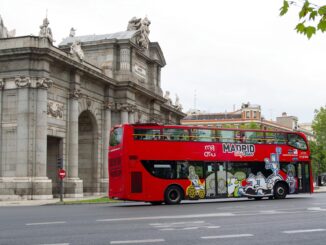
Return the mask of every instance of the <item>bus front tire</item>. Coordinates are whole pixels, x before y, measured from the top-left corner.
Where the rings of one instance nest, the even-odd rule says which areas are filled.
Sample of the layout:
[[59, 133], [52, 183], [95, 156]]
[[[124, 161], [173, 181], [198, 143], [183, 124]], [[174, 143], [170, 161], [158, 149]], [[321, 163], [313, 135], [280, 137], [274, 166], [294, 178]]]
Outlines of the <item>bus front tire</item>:
[[165, 194], [165, 203], [171, 205], [175, 204], [179, 204], [181, 201], [183, 197], [183, 194], [181, 188], [177, 186], [170, 186], [166, 189]]
[[286, 196], [288, 192], [288, 189], [285, 183], [279, 182], [275, 184], [274, 189], [274, 198], [277, 199], [285, 199]]

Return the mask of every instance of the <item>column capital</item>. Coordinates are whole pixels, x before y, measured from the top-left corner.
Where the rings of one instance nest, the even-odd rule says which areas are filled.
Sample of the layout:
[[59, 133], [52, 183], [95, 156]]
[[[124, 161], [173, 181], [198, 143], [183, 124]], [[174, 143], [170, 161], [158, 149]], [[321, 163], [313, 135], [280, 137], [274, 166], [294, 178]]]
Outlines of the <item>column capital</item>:
[[135, 112], [136, 108], [136, 106], [132, 104], [126, 103], [120, 103], [119, 105], [118, 103], [118, 107], [117, 109], [121, 111], [134, 112]]
[[73, 99], [78, 100], [80, 98], [82, 94], [81, 95], [81, 90], [79, 89], [74, 89], [70, 91], [70, 98]]
[[41, 79], [37, 79], [36, 83], [36, 87], [39, 88], [48, 90], [46, 89], [48, 89], [53, 85], [53, 81], [51, 79], [47, 78], [39, 78]]
[[4, 79], [0, 79], [0, 90], [4, 89], [5, 85], [5, 83]]
[[15, 78], [15, 83], [18, 88], [23, 88], [32, 86], [31, 85], [31, 81], [30, 77], [24, 76], [20, 76]]
[[104, 104], [104, 109], [107, 110], [112, 110], [114, 108], [115, 104], [114, 102], [110, 101], [105, 101]]

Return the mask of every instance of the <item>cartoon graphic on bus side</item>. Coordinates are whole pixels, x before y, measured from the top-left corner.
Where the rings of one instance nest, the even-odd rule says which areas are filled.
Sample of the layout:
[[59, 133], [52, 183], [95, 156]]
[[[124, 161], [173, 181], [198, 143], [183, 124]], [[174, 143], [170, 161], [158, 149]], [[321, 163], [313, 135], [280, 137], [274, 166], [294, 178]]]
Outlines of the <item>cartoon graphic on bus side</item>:
[[201, 198], [201, 199], [205, 198], [205, 188], [203, 182], [202, 184], [198, 176], [195, 171], [195, 167], [191, 165], [190, 167], [189, 165], [189, 174], [188, 178], [191, 182], [191, 184], [187, 187], [186, 191], [186, 195], [191, 199]]
[[297, 181], [295, 177], [295, 168], [293, 164], [289, 164], [287, 167], [286, 179], [285, 177], [284, 179], [280, 173], [280, 168], [279, 157], [281, 154], [281, 148], [276, 147], [276, 153], [272, 153], [269, 158], [264, 158], [265, 164], [265, 170], [271, 170], [273, 173], [266, 178], [263, 173], [259, 171], [255, 176], [252, 172], [246, 179], [240, 178], [236, 178], [238, 177], [231, 174], [233, 173], [228, 173], [228, 197], [232, 196], [236, 197], [240, 196], [255, 197], [272, 196], [274, 187], [277, 182], [285, 180], [289, 185], [289, 193], [294, 193], [296, 190]]

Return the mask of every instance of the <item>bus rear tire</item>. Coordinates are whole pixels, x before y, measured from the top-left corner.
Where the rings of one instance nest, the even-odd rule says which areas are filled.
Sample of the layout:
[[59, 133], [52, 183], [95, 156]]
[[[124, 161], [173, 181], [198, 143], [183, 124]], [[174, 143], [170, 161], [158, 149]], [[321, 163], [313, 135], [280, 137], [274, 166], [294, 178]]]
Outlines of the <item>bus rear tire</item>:
[[165, 203], [169, 205], [179, 204], [183, 198], [183, 193], [181, 188], [175, 185], [171, 186], [170, 186], [166, 189], [164, 197]]
[[288, 189], [285, 183], [279, 182], [275, 184], [274, 189], [274, 198], [277, 199], [285, 199], [286, 196], [288, 192]]

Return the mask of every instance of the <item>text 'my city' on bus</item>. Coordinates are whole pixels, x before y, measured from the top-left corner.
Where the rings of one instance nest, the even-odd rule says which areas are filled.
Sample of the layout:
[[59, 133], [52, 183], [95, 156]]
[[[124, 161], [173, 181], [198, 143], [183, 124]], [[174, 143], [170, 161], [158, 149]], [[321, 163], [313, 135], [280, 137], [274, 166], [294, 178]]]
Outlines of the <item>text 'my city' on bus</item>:
[[284, 199], [287, 194], [304, 193], [313, 193], [313, 186], [310, 159], [310, 153], [305, 135], [298, 132], [289, 132], [254, 130], [227, 129], [207, 127], [175, 126], [166, 126], [155, 124], [126, 124], [112, 128], [110, 139], [109, 156], [109, 197], [124, 200], [144, 201], [154, 204], [176, 204], [185, 199], [191, 200], [233, 197], [245, 197], [257, 199], [267, 198]]

